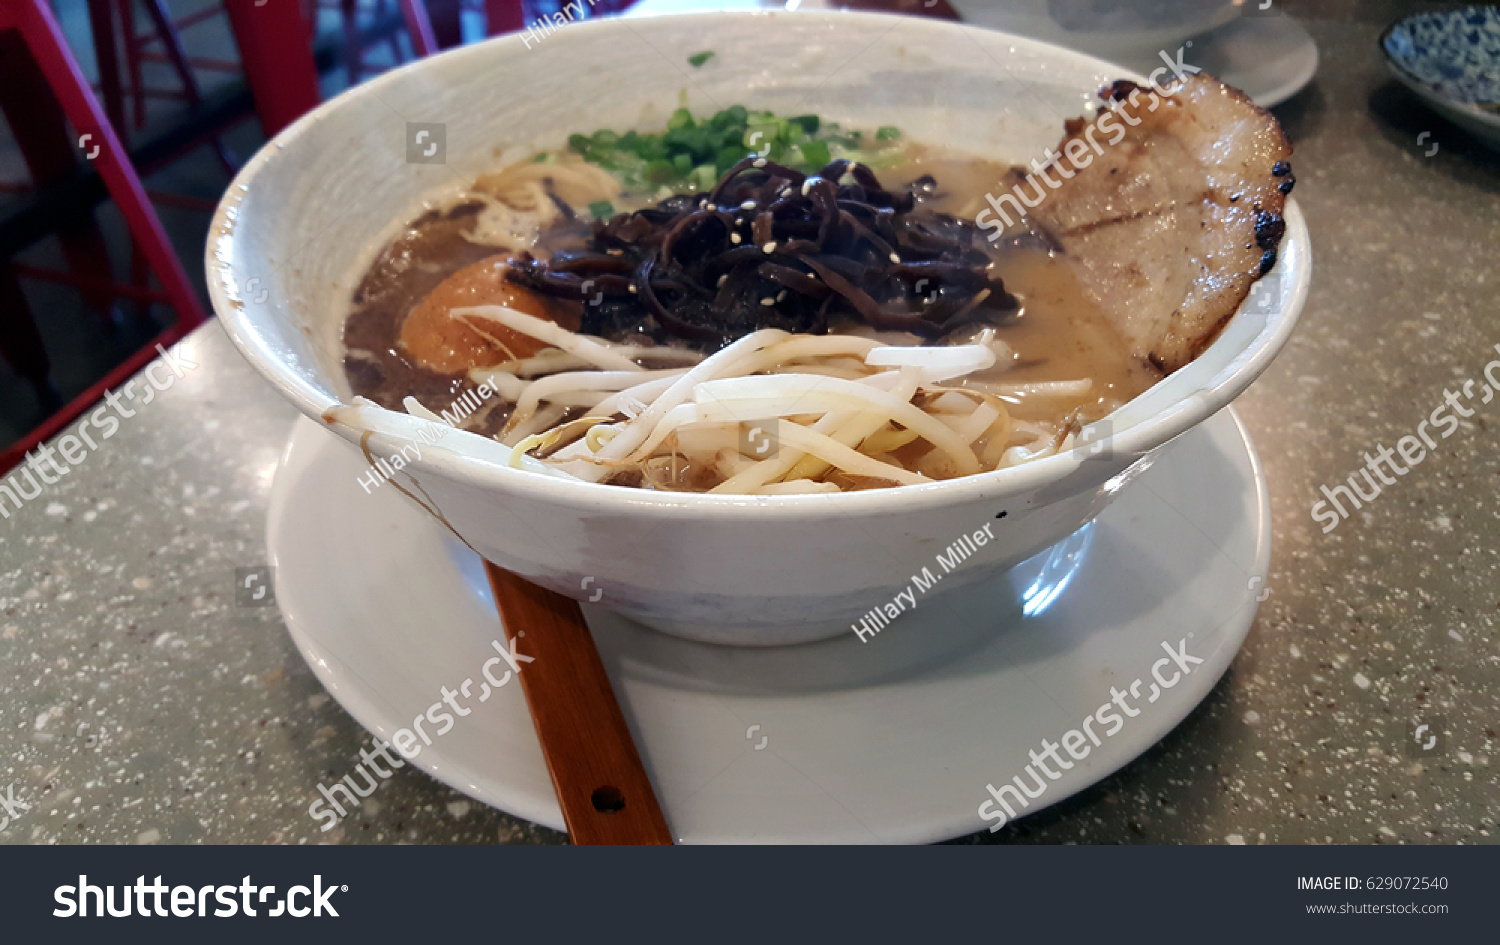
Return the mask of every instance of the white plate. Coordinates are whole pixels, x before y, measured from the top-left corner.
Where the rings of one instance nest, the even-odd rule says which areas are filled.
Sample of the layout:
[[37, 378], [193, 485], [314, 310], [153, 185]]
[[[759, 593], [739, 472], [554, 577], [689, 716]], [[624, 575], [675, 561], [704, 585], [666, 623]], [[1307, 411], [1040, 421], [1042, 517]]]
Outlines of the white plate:
[[[1246, 92], [1258, 105], [1268, 108], [1286, 101], [1308, 84], [1316, 73], [1319, 55], [1313, 38], [1292, 18], [1278, 13], [1262, 16], [1243, 16], [1187, 40], [1183, 60]], [[1109, 46], [1100, 47], [1101, 34], [1088, 34], [1090, 41], [1070, 44], [1076, 48], [1148, 75], [1161, 64], [1160, 50], [1174, 56], [1181, 42], [1162, 35], [1125, 35]], [[640, 0], [624, 14], [628, 16], [668, 15], [709, 10], [788, 9], [786, 0]], [[1060, 28], [1037, 29], [1038, 24], [999, 5], [987, 7], [964, 5], [964, 22], [976, 26], [1034, 36], [1048, 42], [1069, 46]], [[825, 9], [831, 5], [823, 0], [804, 0], [792, 9], [806, 10]]]
[[[1127, 487], [1096, 521], [1059, 546], [986, 585], [926, 601], [864, 644], [853, 635], [805, 646], [747, 649], [693, 643], [644, 629], [595, 606], [583, 608], [673, 832], [684, 842], [926, 842], [955, 837], [987, 827], [978, 814], [987, 787], [1023, 774], [1028, 751], [1056, 741], [1133, 680], [1142, 679], [1139, 714], [1046, 789], [1033, 811], [1082, 790], [1137, 757], [1185, 717], [1229, 666], [1253, 619], [1270, 554], [1269, 504], [1258, 460], [1238, 418], [1227, 409], [1164, 448], [1156, 464]], [[365, 728], [386, 739], [467, 678], [478, 680], [492, 640], [504, 640], [480, 561], [398, 493], [384, 487], [368, 496], [356, 482], [365, 462], [350, 445], [301, 418], [276, 476], [267, 530], [277, 596], [292, 637], [323, 684]], [[447, 784], [513, 814], [560, 829], [561, 817], [521, 690], [512, 683], [485, 702], [422, 750], [414, 762]], [[1187, 653], [1204, 660], [1152, 705], [1143, 704], [1163, 645], [1185, 641]]]
[[[1309, 33], [1293, 18], [1278, 13], [1270, 16], [1245, 16], [1190, 40], [1183, 50], [1184, 61], [1243, 91], [1262, 108], [1270, 108], [1289, 99], [1307, 85], [1315, 76], [1319, 61], [1317, 46]], [[1157, 51], [1119, 58], [1121, 65], [1146, 74], [1164, 64]], [[1175, 47], [1167, 53], [1175, 56]]]

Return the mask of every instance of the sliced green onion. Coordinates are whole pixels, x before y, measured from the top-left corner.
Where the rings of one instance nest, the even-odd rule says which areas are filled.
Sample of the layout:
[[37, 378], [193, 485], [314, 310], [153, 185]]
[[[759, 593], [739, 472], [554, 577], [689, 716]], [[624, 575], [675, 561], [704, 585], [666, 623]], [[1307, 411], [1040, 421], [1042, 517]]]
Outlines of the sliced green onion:
[[716, 158], [716, 171], [721, 175], [728, 172], [735, 164], [747, 155], [747, 149], [741, 146], [730, 145], [720, 150]]
[[678, 175], [675, 167], [671, 162], [663, 160], [651, 160], [645, 166], [642, 172], [644, 179], [650, 184], [665, 184], [675, 179]]
[[[890, 166], [900, 155], [886, 144], [902, 137], [895, 126], [881, 126], [869, 140], [859, 130], [841, 131], [839, 125], [809, 114], [780, 118], [770, 112], [733, 105], [698, 121], [684, 104], [672, 112], [662, 133], [623, 132], [600, 129], [591, 135], [575, 134], [568, 137], [568, 148], [593, 163], [614, 173], [629, 191], [651, 188], [670, 194], [670, 185], [681, 187], [683, 183], [696, 192], [706, 192], [725, 173], [747, 155], [754, 154], [814, 172], [838, 156], [876, 167]], [[710, 51], [697, 56], [713, 56]]]
[[688, 178], [690, 182], [698, 192], [707, 192], [712, 191], [716, 184], [720, 174], [715, 164], [704, 164], [693, 168]]
[[819, 140], [812, 140], [801, 143], [800, 148], [803, 159], [807, 164], [816, 169], [826, 166], [831, 160], [830, 148], [826, 142]]
[[792, 117], [786, 120], [790, 123], [797, 125], [809, 136], [816, 134], [820, 126], [820, 121], [819, 116], [812, 114]]
[[742, 106], [735, 105], [722, 110], [714, 115], [710, 122], [716, 128], [728, 128], [736, 125], [743, 126], [748, 122], [748, 111]]

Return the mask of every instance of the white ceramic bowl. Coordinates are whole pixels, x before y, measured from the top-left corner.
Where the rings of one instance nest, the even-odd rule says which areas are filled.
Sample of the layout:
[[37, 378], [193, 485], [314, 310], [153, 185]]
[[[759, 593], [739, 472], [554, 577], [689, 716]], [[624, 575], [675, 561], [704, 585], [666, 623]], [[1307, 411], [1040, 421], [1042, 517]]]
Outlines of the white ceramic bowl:
[[[331, 100], [280, 134], [245, 166], [216, 212], [206, 254], [214, 308], [243, 355], [310, 418], [349, 398], [338, 339], [352, 286], [372, 254], [436, 192], [456, 189], [501, 161], [564, 142], [569, 132], [663, 120], [684, 93], [695, 113], [739, 103], [786, 113], [811, 112], [856, 125], [897, 124], [912, 138], [1024, 163], [1058, 141], [1064, 120], [1097, 101], [1093, 91], [1121, 74], [1099, 60], [1025, 39], [949, 23], [843, 13], [684, 16], [570, 24], [528, 49], [519, 36], [504, 37], [408, 65]], [[1157, 448], [1225, 406], [1257, 377], [1289, 337], [1306, 296], [1311, 262], [1304, 218], [1290, 201], [1280, 261], [1253, 300], [1200, 358], [1122, 409], [1108, 423], [1114, 434], [1082, 450], [1010, 469], [935, 484], [837, 495], [746, 497], [670, 494], [562, 480], [504, 467], [450, 449], [467, 434], [448, 434], [397, 478], [482, 555], [560, 593], [605, 605], [669, 633], [725, 644], [785, 644], [846, 633], [868, 610], [887, 604], [926, 568], [943, 575], [936, 557], [961, 536], [987, 531], [994, 537], [916, 601], [991, 577], [1072, 533], [1099, 512]], [[445, 125], [446, 164], [407, 162], [408, 121]], [[375, 455], [390, 456], [401, 443], [377, 433], [365, 444]], [[692, 69], [686, 56], [714, 49], [713, 68]], [[362, 432], [335, 423], [337, 433], [357, 444]]]

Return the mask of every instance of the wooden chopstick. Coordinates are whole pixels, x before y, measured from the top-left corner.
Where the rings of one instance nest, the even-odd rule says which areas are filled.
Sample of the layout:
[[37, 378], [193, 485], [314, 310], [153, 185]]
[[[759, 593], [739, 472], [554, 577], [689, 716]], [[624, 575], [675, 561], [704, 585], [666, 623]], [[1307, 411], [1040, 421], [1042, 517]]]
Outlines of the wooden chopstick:
[[541, 588], [487, 561], [486, 568], [506, 633], [518, 653], [532, 657], [519, 675], [572, 843], [581, 844], [670, 844], [674, 842], [577, 602]]

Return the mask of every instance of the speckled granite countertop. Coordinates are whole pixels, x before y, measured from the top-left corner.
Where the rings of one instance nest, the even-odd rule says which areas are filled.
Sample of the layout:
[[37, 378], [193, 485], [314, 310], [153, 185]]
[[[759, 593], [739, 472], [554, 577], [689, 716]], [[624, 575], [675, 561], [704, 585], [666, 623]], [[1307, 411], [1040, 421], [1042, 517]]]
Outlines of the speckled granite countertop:
[[[1478, 374], [1500, 343], [1500, 157], [1482, 150], [1388, 82], [1374, 46], [1378, 33], [1400, 10], [1334, 3], [1295, 7], [1322, 49], [1322, 70], [1312, 86], [1277, 111], [1296, 143], [1297, 194], [1313, 232], [1316, 277], [1297, 337], [1239, 404], [1266, 465], [1276, 530], [1269, 592], [1243, 651], [1208, 699], [1157, 747], [1097, 787], [982, 841], [1286, 843], [1494, 842], [1500, 810], [1500, 658], [1499, 402], [1482, 408], [1420, 466], [1327, 536], [1308, 514], [1321, 486], [1341, 481], [1365, 462], [1359, 455], [1412, 433], [1455, 383]], [[0, 793], [27, 805], [0, 828], [4, 843], [563, 842], [565, 837], [470, 801], [408, 766], [339, 828], [324, 835], [305, 811], [317, 784], [344, 772], [367, 737], [313, 679], [273, 608], [235, 606], [234, 569], [262, 564], [270, 482], [295, 413], [237, 356], [216, 324], [191, 339], [196, 367], [0, 527]], [[1442, 738], [1425, 752], [1412, 739], [1423, 720]]]

